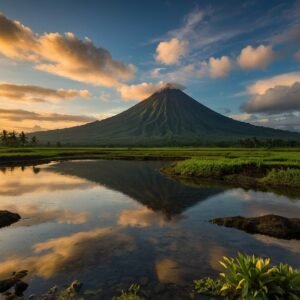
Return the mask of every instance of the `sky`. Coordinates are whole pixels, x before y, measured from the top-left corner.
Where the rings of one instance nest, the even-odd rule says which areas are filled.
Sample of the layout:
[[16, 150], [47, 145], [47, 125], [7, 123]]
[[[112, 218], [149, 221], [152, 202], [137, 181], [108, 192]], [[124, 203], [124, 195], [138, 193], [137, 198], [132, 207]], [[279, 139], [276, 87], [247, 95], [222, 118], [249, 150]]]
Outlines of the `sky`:
[[0, 0], [0, 129], [30, 132], [75, 126], [113, 116], [143, 100], [170, 82], [175, 84], [196, 100], [212, 109], [229, 117], [254, 124], [300, 132], [300, 1], [261, 1], [257, 0], [239, 1], [218, 1], [156, 0], [152, 1], [116, 0], [107, 1], [97, 0], [47, 0]]

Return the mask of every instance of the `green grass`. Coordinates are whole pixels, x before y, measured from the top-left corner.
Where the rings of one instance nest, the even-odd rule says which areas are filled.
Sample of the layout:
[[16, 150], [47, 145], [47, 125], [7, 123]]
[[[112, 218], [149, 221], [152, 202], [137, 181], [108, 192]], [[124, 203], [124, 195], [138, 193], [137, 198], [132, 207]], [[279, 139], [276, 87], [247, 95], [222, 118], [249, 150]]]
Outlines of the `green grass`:
[[241, 172], [246, 169], [253, 168], [259, 168], [261, 164], [261, 160], [256, 160], [234, 159], [230, 159], [206, 160], [208, 159], [202, 160], [193, 158], [185, 161], [181, 161], [175, 164], [174, 169], [175, 174], [186, 176], [205, 177], [221, 177], [227, 175], [236, 174]]
[[300, 169], [297, 169], [290, 168], [286, 169], [273, 169], [267, 173], [267, 175], [261, 179], [261, 183], [262, 182], [266, 184], [281, 186], [294, 187], [300, 187]]
[[300, 148], [279, 148], [275, 149], [253, 148], [211, 148], [189, 147], [147, 148], [116, 148], [94, 147], [69, 148], [65, 147], [55, 148], [57, 147], [42, 147], [10, 148], [0, 147], [0, 163], [22, 161], [50, 159], [97, 158], [144, 159], [172, 159], [176, 160], [181, 159], [197, 158], [201, 160], [215, 160], [232, 159], [255, 160], [261, 160], [265, 165], [276, 166], [300, 166]]

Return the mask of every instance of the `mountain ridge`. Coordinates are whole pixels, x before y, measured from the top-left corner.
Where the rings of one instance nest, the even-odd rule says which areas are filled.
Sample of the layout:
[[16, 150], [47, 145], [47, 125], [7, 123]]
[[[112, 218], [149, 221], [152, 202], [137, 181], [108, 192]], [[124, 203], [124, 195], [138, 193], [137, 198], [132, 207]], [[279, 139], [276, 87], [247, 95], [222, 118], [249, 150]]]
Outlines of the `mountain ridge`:
[[254, 136], [263, 139], [271, 138], [292, 139], [300, 139], [300, 134], [292, 132], [258, 126], [234, 120], [210, 109], [189, 96], [179, 89], [167, 87], [156, 92], [146, 99], [119, 114], [100, 121], [96, 121], [75, 127], [33, 133], [41, 143], [54, 142], [60, 142], [64, 144], [77, 145], [139, 146], [182, 145], [195, 145], [207, 142], [233, 141]]

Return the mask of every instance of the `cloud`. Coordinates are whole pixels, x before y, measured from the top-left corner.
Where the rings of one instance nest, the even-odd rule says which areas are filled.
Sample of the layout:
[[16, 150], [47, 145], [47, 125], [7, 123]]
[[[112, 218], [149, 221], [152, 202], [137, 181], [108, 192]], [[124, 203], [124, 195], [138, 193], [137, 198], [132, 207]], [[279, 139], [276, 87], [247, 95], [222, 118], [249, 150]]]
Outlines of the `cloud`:
[[167, 65], [178, 64], [182, 57], [183, 57], [187, 54], [188, 50], [188, 42], [183, 40], [180, 40], [176, 38], [173, 38], [167, 41], [163, 41], [159, 43], [156, 49], [156, 53], [155, 60], [159, 62]]
[[182, 85], [177, 83], [166, 83], [162, 81], [161, 81], [157, 83], [148, 83], [144, 82], [139, 84], [133, 85], [124, 85], [118, 89], [120, 93], [122, 98], [126, 100], [143, 100], [150, 96], [154, 93], [159, 90], [167, 87], [170, 88], [181, 89], [181, 90], [186, 88]]
[[299, 132], [300, 132], [300, 113], [298, 112], [294, 112], [290, 113], [283, 113], [271, 115], [264, 115], [263, 117], [259, 115], [247, 113], [243, 113], [232, 115], [230, 117], [237, 120], [250, 123], [254, 125], [261, 126], [269, 127], [277, 129]]
[[0, 52], [7, 57], [14, 59], [26, 61], [36, 61], [38, 58], [36, 52], [38, 48], [37, 36], [35, 36], [31, 29], [25, 26], [17, 21], [13, 21], [9, 19], [4, 15], [0, 13]]
[[274, 52], [272, 48], [272, 46], [267, 46], [261, 45], [256, 48], [251, 47], [250, 45], [244, 48], [243, 48], [240, 54], [237, 59], [237, 61], [241, 68], [246, 69], [264, 69], [276, 58], [276, 54]]
[[3, 119], [11, 120], [16, 121], [28, 120], [43, 121], [49, 121], [53, 122], [57, 121], [74, 122], [88, 122], [95, 121], [95, 118], [89, 116], [79, 115], [57, 114], [59, 113], [40, 113], [18, 109], [6, 109], [0, 108], [0, 118]]
[[4, 99], [16, 101], [33, 102], [44, 102], [47, 100], [66, 100], [73, 99], [77, 97], [88, 99], [91, 96], [88, 90], [84, 90], [62, 89], [51, 89], [38, 86], [21, 84], [4, 83], [0, 83], [0, 97], [2, 100]]
[[208, 62], [208, 68], [210, 77], [213, 78], [226, 77], [229, 73], [232, 68], [232, 65], [230, 60], [228, 56], [222, 56], [221, 58], [217, 58], [211, 57]]
[[248, 113], [262, 113], [275, 114], [292, 111], [300, 111], [300, 72], [292, 72], [283, 74], [260, 80], [251, 85], [247, 87], [247, 93], [252, 96], [246, 103], [242, 105], [242, 110]]
[[34, 65], [36, 69], [74, 80], [95, 85], [100, 85], [108, 87], [116, 87], [123, 81], [132, 79], [136, 70], [134, 66], [126, 64], [120, 61], [114, 60], [108, 50], [95, 46], [91, 40], [87, 38], [83, 40], [78, 39], [73, 33], [67, 33], [63, 35], [56, 33], [46, 33], [39, 35], [32, 32], [30, 28], [26, 27], [18, 21], [12, 21], [2, 14], [0, 16], [0, 52], [7, 57], [23, 61], [31, 61]]
[[290, 72], [292, 73], [287, 73], [260, 80], [255, 83], [251, 85], [247, 88], [247, 92], [250, 94], [257, 94], [262, 95], [266, 93], [266, 91], [279, 85], [282, 86], [290, 86], [297, 82], [300, 82], [300, 72]]
[[296, 111], [300, 110], [300, 83], [296, 82], [291, 86], [281, 86], [279, 85], [269, 89], [262, 95], [256, 95], [249, 100], [243, 107], [243, 110], [248, 113], [270, 113], [268, 114], [280, 113], [290, 111]]

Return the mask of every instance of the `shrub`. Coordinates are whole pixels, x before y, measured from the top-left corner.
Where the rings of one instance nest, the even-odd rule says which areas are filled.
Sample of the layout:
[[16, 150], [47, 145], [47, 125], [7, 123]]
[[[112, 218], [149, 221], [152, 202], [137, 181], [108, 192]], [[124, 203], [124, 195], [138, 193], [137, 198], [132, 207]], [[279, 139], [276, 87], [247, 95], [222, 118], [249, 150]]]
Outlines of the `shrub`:
[[114, 300], [141, 300], [141, 299], [138, 295], [139, 289], [140, 289], [139, 285], [135, 284], [132, 284], [128, 289], [127, 291], [122, 290], [122, 291], [120, 296], [114, 298]]
[[294, 186], [300, 187], [300, 169], [297, 169], [289, 168], [287, 169], [278, 169], [280, 170], [273, 169], [270, 171], [268, 173], [265, 177], [261, 179], [261, 182], [268, 184], [286, 186]]
[[221, 263], [225, 270], [225, 272], [220, 274], [220, 278], [215, 281], [210, 278], [195, 281], [194, 284], [196, 293], [207, 294], [213, 296], [222, 296], [228, 299], [262, 300], [267, 299], [284, 299], [293, 300], [300, 299], [300, 270], [297, 270], [285, 264], [280, 264], [277, 266], [272, 266], [270, 263], [270, 259], [263, 259], [258, 257], [238, 254], [237, 258], [230, 258], [224, 257]]

